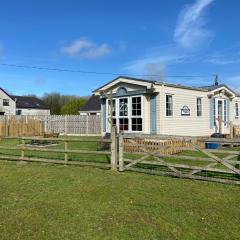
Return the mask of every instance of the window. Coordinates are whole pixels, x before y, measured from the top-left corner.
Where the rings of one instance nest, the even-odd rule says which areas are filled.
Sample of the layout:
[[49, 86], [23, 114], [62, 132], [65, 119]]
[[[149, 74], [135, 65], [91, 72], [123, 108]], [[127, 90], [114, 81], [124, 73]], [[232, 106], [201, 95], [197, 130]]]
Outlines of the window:
[[3, 106], [9, 106], [9, 99], [3, 99]]
[[216, 101], [217, 100], [213, 99], [214, 111], [214, 115], [213, 113], [214, 119], [214, 125], [216, 128], [216, 119], [217, 121], [216, 116]]
[[173, 96], [171, 95], [166, 95], [166, 116], [173, 116]]
[[120, 118], [119, 121], [119, 130], [120, 130], [124, 131], [122, 130], [128, 131], [129, 129], [129, 123], [128, 125], [129, 119], [127, 118]]
[[[142, 117], [143, 111], [143, 100], [142, 96], [128, 96], [126, 97], [122, 97], [113, 99], [113, 125], [116, 125], [120, 131], [129, 131], [138, 132], [142, 131], [143, 127], [143, 121]], [[111, 109], [110, 104], [110, 100], [108, 100], [107, 103], [107, 107], [108, 111], [107, 112], [108, 124], [110, 123]]]
[[224, 100], [224, 126], [227, 126], [228, 125], [227, 118], [227, 100]]
[[119, 116], [128, 116], [128, 98], [120, 98], [119, 101]]
[[142, 97], [132, 97], [132, 124], [132, 131], [142, 131], [142, 101]]
[[197, 98], [197, 115], [198, 117], [202, 116], [202, 98]]
[[235, 117], [238, 118], [239, 118], [239, 105], [237, 101], [235, 104]]
[[142, 115], [141, 111], [142, 111], [141, 101], [141, 97], [132, 97], [132, 116], [140, 116]]
[[21, 115], [22, 114], [22, 110], [16, 110], [16, 115]]
[[132, 131], [142, 131], [142, 118], [132, 118]]

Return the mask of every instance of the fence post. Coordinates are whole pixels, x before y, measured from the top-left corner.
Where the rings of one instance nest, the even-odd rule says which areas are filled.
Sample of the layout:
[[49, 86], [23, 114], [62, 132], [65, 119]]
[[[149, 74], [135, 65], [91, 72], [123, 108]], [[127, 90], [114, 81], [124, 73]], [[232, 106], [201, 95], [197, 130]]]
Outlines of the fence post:
[[[64, 154], [64, 158], [66, 163], [68, 162], [68, 154], [66, 151]], [[68, 143], [66, 140], [64, 143], [64, 150], [67, 151], [68, 149]]]
[[123, 155], [124, 147], [123, 134], [119, 134], [119, 171], [124, 171], [124, 164]]
[[25, 155], [25, 150], [24, 152], [25, 145], [25, 141], [26, 140], [22, 139], [22, 144], [21, 155], [21, 159], [24, 159]]
[[116, 128], [114, 125], [111, 130], [111, 170], [116, 171], [117, 171], [117, 149], [118, 151], [117, 146], [117, 133]]

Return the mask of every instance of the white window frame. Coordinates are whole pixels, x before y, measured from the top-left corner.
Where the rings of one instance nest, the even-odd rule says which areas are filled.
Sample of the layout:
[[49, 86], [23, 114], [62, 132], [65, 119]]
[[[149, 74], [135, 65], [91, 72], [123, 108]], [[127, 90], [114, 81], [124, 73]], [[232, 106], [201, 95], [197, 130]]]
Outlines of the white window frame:
[[238, 119], [239, 119], [239, 103], [237, 102], [236, 101], [234, 106], [235, 108], [235, 118]]
[[[120, 97], [116, 99], [118, 100], [117, 101], [118, 107], [117, 108], [118, 110], [116, 116], [117, 114], [117, 118], [116, 123], [117, 127], [119, 130], [120, 132], [120, 118], [123, 119], [128, 119], [128, 130], [122, 130], [125, 132], [130, 132], [130, 110], [129, 103], [130, 103], [129, 99], [130, 101], [129, 97]], [[127, 116], [120, 116], [120, 100], [123, 99], [127, 99]]]
[[[130, 112], [131, 110], [130, 114], [131, 112], [130, 116], [131, 132], [138, 133], [144, 132], [143, 131], [144, 123], [143, 114], [144, 108], [143, 101], [143, 97], [142, 95], [138, 95], [136, 96], [131, 96], [130, 99], [131, 97]], [[139, 97], [141, 98], [141, 115], [132, 115], [132, 99], [135, 98], [136, 98]], [[142, 120], [142, 130], [140, 131], [133, 131], [132, 128], [132, 119], [134, 118], [141, 118]]]
[[[10, 105], [10, 100], [8, 99], [3, 99], [3, 107], [9, 107]], [[6, 105], [4, 104], [7, 103]]]
[[[174, 115], [174, 95], [169, 93], [166, 93], [165, 96], [165, 116], [169, 118], [173, 117]], [[172, 98], [172, 102], [171, 105], [172, 103], [171, 111], [172, 109], [172, 114], [171, 115], [167, 115], [167, 96], [173, 97]]]
[[[197, 97], [197, 113], [197, 117], [202, 117], [203, 115], [203, 108], [202, 99], [203, 101], [202, 97]], [[200, 115], [199, 113], [199, 109], [198, 108], [200, 106]], [[200, 100], [200, 105], [199, 102], [198, 101]]]
[[[144, 130], [144, 120], [143, 116], [144, 108], [143, 99], [143, 95], [134, 95], [132, 96], [126, 96], [113, 98], [114, 101], [115, 99], [115, 105], [116, 103], [115, 109], [116, 113], [114, 117], [116, 120], [116, 124], [118, 131], [119, 129], [119, 119], [122, 118], [127, 118], [128, 120], [128, 130], [126, 130], [123, 132], [130, 133], [142, 133]], [[140, 97], [141, 99], [141, 115], [132, 115], [132, 98], [136, 98], [134, 97]], [[120, 99], [128, 99], [128, 116], [120, 116], [119, 111], [119, 105]], [[141, 118], [142, 120], [142, 131], [132, 131], [132, 118]], [[106, 117], [107, 131], [110, 131], [109, 126], [110, 126], [109, 121], [110, 116], [109, 113], [109, 100], [111, 99], [107, 99], [106, 104], [107, 111], [106, 112]]]

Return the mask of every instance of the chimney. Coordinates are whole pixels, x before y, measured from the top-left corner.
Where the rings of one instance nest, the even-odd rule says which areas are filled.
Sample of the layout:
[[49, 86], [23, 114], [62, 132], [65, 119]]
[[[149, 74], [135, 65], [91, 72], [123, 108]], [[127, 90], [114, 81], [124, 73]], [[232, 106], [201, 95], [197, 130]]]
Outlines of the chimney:
[[218, 75], [215, 75], [215, 84], [213, 85], [218, 86], [219, 84], [219, 80], [218, 82], [219, 78], [218, 80]]

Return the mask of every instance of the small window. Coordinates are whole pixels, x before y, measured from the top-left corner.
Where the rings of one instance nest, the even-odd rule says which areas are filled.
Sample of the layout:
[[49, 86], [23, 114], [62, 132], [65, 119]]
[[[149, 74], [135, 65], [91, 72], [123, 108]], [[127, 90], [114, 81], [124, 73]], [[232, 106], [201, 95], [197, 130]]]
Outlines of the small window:
[[22, 110], [16, 110], [16, 115], [21, 115], [22, 114]]
[[227, 119], [228, 121], [227, 116], [227, 100], [224, 100], [224, 126], [227, 126], [228, 124]]
[[120, 98], [119, 101], [119, 116], [128, 116], [128, 98]]
[[128, 131], [129, 129], [129, 125], [128, 120], [130, 119], [126, 118], [120, 118], [119, 121], [119, 129], [123, 131], [123, 130]]
[[237, 101], [235, 104], [235, 117], [238, 118], [239, 118], [239, 105]]
[[141, 98], [142, 97], [132, 97], [132, 116], [141, 116], [142, 114]]
[[142, 118], [132, 118], [132, 131], [142, 131]]
[[202, 98], [197, 98], [197, 115], [198, 117], [202, 116]]
[[3, 106], [9, 106], [9, 99], [3, 99]]
[[166, 95], [166, 116], [173, 116], [173, 96], [171, 95]]

